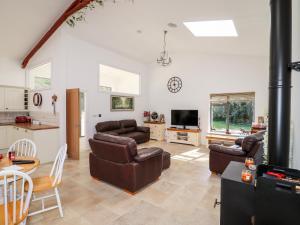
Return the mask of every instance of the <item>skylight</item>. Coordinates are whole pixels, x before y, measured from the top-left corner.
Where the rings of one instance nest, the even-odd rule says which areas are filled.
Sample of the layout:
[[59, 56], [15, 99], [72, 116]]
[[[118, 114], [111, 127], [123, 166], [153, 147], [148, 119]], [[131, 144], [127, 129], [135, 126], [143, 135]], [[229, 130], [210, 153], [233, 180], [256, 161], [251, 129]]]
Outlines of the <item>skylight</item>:
[[235, 25], [233, 21], [234, 20], [216, 20], [214, 21], [204, 21], [188, 22], [184, 22], [184, 25], [192, 32], [194, 36], [199, 37], [237, 37], [238, 35]]

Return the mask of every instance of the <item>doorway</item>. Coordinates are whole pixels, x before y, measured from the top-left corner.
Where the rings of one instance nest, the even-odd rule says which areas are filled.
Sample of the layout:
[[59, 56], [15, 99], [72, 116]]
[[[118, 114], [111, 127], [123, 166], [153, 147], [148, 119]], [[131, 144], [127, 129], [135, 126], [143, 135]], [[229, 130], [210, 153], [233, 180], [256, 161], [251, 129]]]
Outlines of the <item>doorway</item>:
[[79, 89], [67, 89], [66, 92], [66, 136], [68, 147], [68, 156], [70, 159], [79, 160], [80, 158], [80, 151], [79, 153], [80, 145], [79, 139], [80, 137], [80, 93]]
[[80, 91], [80, 150], [83, 151], [89, 149], [89, 145], [88, 140], [86, 136], [86, 123], [87, 125], [86, 116], [86, 92], [81, 90]]

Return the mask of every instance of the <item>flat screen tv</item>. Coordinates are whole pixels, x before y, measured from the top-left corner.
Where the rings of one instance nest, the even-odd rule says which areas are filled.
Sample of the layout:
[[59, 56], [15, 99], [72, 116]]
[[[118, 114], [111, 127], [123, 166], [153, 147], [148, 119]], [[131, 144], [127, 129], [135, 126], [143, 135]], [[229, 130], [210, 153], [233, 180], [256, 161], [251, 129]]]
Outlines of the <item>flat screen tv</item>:
[[177, 126], [178, 125], [184, 126], [184, 128], [187, 126], [198, 126], [198, 110], [171, 110], [171, 125]]

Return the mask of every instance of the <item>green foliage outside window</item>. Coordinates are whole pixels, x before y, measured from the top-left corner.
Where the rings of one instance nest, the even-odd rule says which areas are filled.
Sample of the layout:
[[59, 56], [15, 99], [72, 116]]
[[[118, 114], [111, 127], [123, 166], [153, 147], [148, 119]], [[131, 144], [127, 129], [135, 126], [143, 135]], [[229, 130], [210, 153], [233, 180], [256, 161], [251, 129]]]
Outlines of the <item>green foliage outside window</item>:
[[249, 131], [251, 130], [252, 123], [254, 120], [254, 93], [246, 95], [242, 93], [240, 98], [238, 94], [236, 94], [232, 97], [229, 95], [225, 95], [219, 96], [211, 101], [211, 131], [217, 131], [226, 132], [228, 133], [232, 131], [238, 131], [242, 130]]

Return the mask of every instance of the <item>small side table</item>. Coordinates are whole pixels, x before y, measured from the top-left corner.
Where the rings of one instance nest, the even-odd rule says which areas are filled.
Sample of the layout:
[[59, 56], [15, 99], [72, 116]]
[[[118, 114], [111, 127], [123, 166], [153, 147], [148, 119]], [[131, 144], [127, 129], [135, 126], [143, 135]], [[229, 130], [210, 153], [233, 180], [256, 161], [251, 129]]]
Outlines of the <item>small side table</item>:
[[166, 127], [164, 122], [160, 122], [152, 121], [150, 122], [144, 122], [144, 126], [150, 128], [150, 139], [161, 141], [165, 140], [165, 133]]

